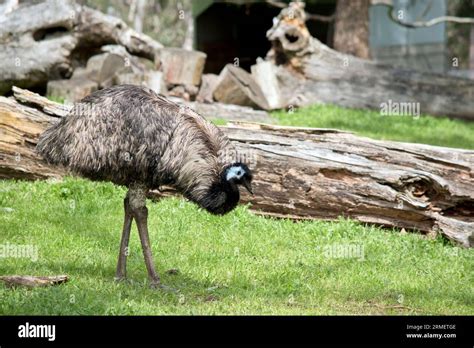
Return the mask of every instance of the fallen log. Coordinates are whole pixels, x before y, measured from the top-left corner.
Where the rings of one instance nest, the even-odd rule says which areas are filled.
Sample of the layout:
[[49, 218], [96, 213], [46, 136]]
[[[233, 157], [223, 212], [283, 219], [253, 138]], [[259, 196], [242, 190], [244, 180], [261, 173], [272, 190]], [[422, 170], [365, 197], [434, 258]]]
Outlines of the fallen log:
[[[233, 123], [223, 129], [237, 148], [238, 153], [246, 157], [255, 173], [254, 186], [255, 196], [243, 195], [243, 201], [251, 203], [252, 209], [265, 215], [301, 219], [334, 219], [344, 216], [368, 223], [427, 233], [439, 233], [462, 246], [469, 247], [474, 246], [474, 151], [389, 141], [378, 141], [331, 129], [299, 128], [250, 123]], [[47, 166], [32, 152], [37, 137], [47, 125], [57, 120], [60, 115], [52, 115], [57, 108], [51, 107], [51, 102], [27, 91], [16, 89], [16, 97], [8, 98], [0, 97], [0, 178], [20, 178], [33, 179], [64, 175], [59, 169]], [[15, 161], [15, 153], [23, 153], [19, 161]], [[172, 192], [166, 189], [164, 194]]]
[[78, 4], [73, 1], [58, 1], [50, 0], [36, 4], [24, 5], [0, 18], [0, 44], [2, 48], [0, 52], [0, 94], [4, 94], [10, 90], [13, 85], [25, 87], [45, 87], [48, 79], [61, 79], [70, 77], [76, 65], [84, 65], [89, 57], [99, 52], [102, 46], [114, 43], [125, 47], [127, 51], [135, 55], [153, 60], [157, 51], [163, 46], [146, 35], [131, 30], [122, 20]]
[[[24, 105], [12, 98], [0, 97], [0, 179], [10, 178], [21, 179], [41, 179], [54, 177], [59, 178], [67, 173], [59, 168], [54, 168], [45, 164], [39, 159], [34, 150], [36, 143], [38, 137], [56, 118], [65, 115], [67, 111], [62, 108], [58, 103], [56, 108], [52, 106], [53, 102], [36, 94], [30, 92], [23, 95], [23, 101], [32, 105], [36, 105], [43, 104], [39, 110], [35, 108]], [[33, 97], [28, 100], [28, 94]], [[57, 117], [51, 116], [53, 113]]]
[[413, 117], [422, 114], [438, 115], [474, 121], [474, 80], [431, 73], [423, 73], [411, 70], [387, 66], [338, 52], [328, 47], [310, 35], [305, 24], [305, 14], [302, 2], [293, 2], [275, 18], [273, 27], [267, 32], [267, 38], [272, 42], [272, 47], [267, 56], [267, 60], [275, 63], [276, 73], [281, 100], [284, 106], [300, 106], [318, 103], [326, 103], [340, 105], [345, 107], [380, 110], [387, 104], [416, 107], [418, 115], [411, 112]]
[[274, 121], [267, 112], [260, 110], [256, 110], [250, 107], [241, 106], [230, 104], [225, 104], [216, 102], [212, 103], [188, 102], [184, 102], [183, 100], [176, 98], [174, 102], [183, 103], [208, 119], [219, 118], [227, 120], [252, 121], [267, 123], [273, 123]]

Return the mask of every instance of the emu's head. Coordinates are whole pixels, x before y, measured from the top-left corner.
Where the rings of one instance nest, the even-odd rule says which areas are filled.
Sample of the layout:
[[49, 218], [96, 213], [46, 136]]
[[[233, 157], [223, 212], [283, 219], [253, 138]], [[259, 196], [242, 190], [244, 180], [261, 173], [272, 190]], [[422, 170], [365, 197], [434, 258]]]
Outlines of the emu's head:
[[206, 194], [196, 199], [192, 194], [187, 197], [196, 202], [212, 214], [222, 215], [228, 213], [236, 207], [240, 198], [239, 186], [244, 186], [253, 195], [251, 186], [252, 178], [252, 174], [249, 168], [243, 163], [238, 162], [227, 166], [223, 169], [219, 179], [212, 184]]
[[248, 166], [243, 163], [237, 162], [227, 167], [224, 171], [225, 180], [232, 186], [243, 185], [251, 195], [253, 193], [251, 184], [252, 180], [252, 174]]

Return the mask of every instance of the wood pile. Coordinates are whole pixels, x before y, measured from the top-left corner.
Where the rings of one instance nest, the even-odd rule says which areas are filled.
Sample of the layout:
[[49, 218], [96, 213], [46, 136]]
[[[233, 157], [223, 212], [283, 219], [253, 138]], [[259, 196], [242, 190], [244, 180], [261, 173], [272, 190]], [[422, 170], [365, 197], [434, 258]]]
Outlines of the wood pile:
[[[374, 62], [343, 54], [329, 48], [310, 35], [305, 23], [304, 2], [294, 2], [282, 10], [266, 35], [272, 46], [265, 59], [259, 58], [249, 73], [232, 63], [225, 66], [219, 75], [203, 75], [206, 59], [206, 53], [176, 48], [166, 48], [152, 39], [129, 28], [123, 21], [68, 0], [64, 2], [50, 1], [20, 7], [0, 19], [0, 43], [4, 48], [0, 53], [0, 61], [5, 62], [0, 67], [0, 94], [8, 93], [13, 85], [47, 91], [49, 95], [71, 102], [77, 101], [92, 91], [115, 84], [131, 83], [145, 85], [162, 94], [203, 103], [219, 102], [265, 110], [284, 109], [319, 103], [329, 103], [347, 107], [380, 110], [385, 104], [415, 105], [418, 114], [429, 114], [474, 120], [474, 80], [424, 73], [380, 65]], [[35, 18], [27, 22], [23, 18]]]

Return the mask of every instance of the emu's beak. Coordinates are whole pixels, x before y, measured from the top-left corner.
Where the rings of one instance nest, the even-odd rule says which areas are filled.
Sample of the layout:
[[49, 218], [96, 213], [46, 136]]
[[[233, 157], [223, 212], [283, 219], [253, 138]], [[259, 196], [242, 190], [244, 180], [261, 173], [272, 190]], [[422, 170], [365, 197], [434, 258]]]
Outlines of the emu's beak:
[[249, 180], [243, 179], [242, 182], [243, 185], [251, 195], [253, 195], [252, 186], [251, 187], [251, 182], [247, 181]]

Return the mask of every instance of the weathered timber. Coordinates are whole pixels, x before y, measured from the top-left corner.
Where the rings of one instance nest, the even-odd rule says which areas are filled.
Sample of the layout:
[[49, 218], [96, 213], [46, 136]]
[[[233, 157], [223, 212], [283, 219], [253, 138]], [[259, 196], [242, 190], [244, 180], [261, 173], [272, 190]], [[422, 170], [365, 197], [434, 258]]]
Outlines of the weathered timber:
[[114, 43], [123, 46], [132, 54], [154, 60], [157, 50], [163, 46], [146, 35], [131, 30], [122, 20], [81, 5], [69, 0], [61, 1], [49, 0], [41, 3], [24, 5], [0, 18], [0, 63], [0, 95], [8, 92], [13, 85], [25, 87], [44, 87], [49, 79], [64, 79], [72, 75], [73, 67], [79, 63], [83, 64], [91, 56], [99, 52], [101, 46]]
[[212, 74], [204, 74], [202, 77], [201, 85], [198, 94], [195, 101], [207, 103], [212, 103], [213, 101], [213, 94], [219, 78], [218, 75]]
[[300, 3], [294, 2], [284, 9], [274, 21], [274, 25], [267, 33], [267, 38], [272, 42], [272, 48], [266, 58], [276, 65], [276, 77], [278, 81], [283, 105], [287, 108], [289, 105], [300, 106], [321, 103], [335, 104], [347, 107], [380, 110], [383, 103], [390, 103], [419, 106], [420, 113], [444, 116], [474, 121], [474, 80], [432, 73], [423, 73], [403, 68], [382, 65], [372, 61], [362, 59], [333, 50], [311, 36], [305, 24], [305, 13], [300, 7]]
[[106, 81], [112, 79], [115, 74], [122, 69], [124, 69], [126, 62], [124, 58], [120, 55], [112, 53], [107, 52], [93, 56], [87, 61], [86, 69], [88, 72], [89, 78], [99, 84], [99, 87], [103, 88]]
[[[243, 202], [250, 202], [253, 209], [264, 215], [302, 219], [335, 219], [342, 215], [362, 222], [435, 234], [439, 233], [462, 246], [469, 247], [474, 246], [474, 151], [389, 141], [378, 141], [331, 129], [296, 128], [263, 124], [234, 122], [222, 128], [240, 153], [244, 155], [255, 173], [253, 197], [243, 192]], [[43, 98], [35, 96], [28, 103], [29, 93], [16, 88], [17, 99], [0, 97], [0, 129], [2, 136], [0, 143], [0, 177], [44, 178], [65, 174], [62, 170], [46, 166], [32, 151], [37, 137], [46, 126], [58, 119], [41, 111], [45, 109], [41, 104]], [[28, 154], [15, 162], [15, 152]], [[55, 109], [48, 105], [49, 112]]]
[[279, 83], [276, 76], [276, 66], [269, 61], [265, 61], [258, 57], [256, 65], [251, 66], [251, 75], [259, 86], [267, 102], [269, 109], [278, 109], [283, 107], [284, 105], [281, 100], [281, 93], [279, 87]]
[[215, 87], [213, 95], [215, 100], [224, 103], [232, 104], [267, 110], [269, 109], [268, 103], [260, 87], [251, 75], [241, 68], [228, 63], [221, 72], [219, 76], [218, 81]]
[[[29, 107], [19, 103], [16, 99], [10, 98], [0, 97], [0, 178], [33, 179], [39, 179], [51, 177], [59, 178], [66, 172], [58, 168], [53, 168], [43, 163], [37, 156], [34, 151], [37, 139], [47, 126], [54, 122], [55, 118], [35, 108]], [[34, 99], [34, 104], [38, 101]], [[50, 107], [45, 105], [44, 108]]]
[[208, 119], [223, 119], [231, 121], [233, 120], [244, 121], [250, 121], [268, 123], [273, 123], [274, 121], [266, 111], [260, 110], [256, 110], [250, 107], [241, 106], [230, 104], [225, 104], [216, 102], [212, 103], [190, 102], [185, 102], [177, 98], [173, 100], [178, 103], [182, 103], [196, 111]]
[[191, 51], [178, 48], [161, 48], [155, 58], [156, 68], [163, 70], [165, 81], [171, 85], [191, 85], [196, 86], [200, 84], [202, 74], [207, 56], [205, 53], [197, 51]]

